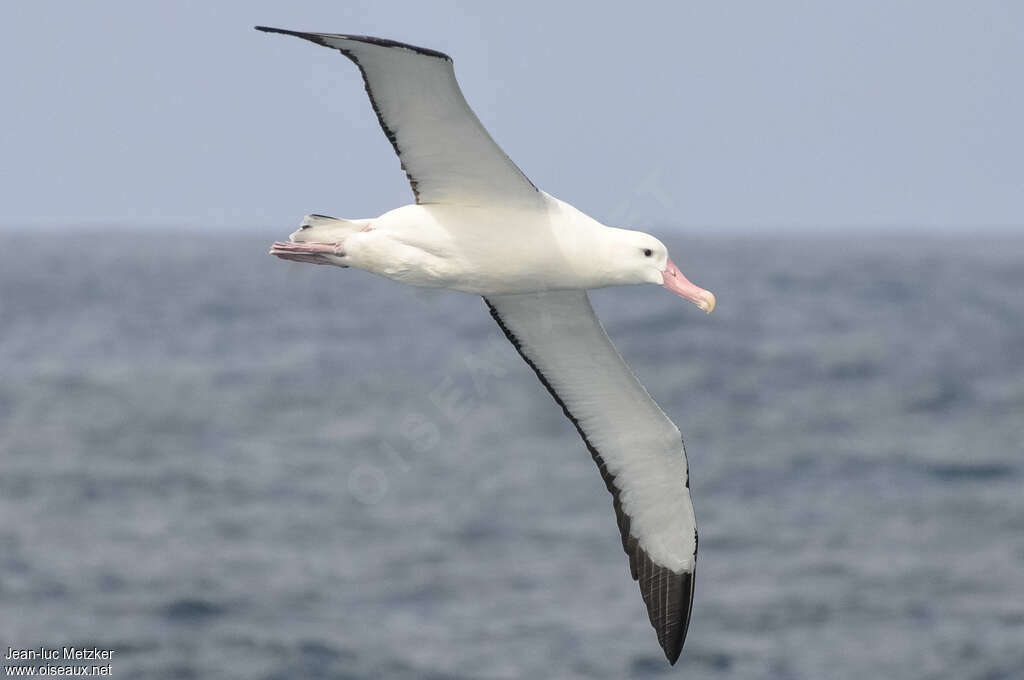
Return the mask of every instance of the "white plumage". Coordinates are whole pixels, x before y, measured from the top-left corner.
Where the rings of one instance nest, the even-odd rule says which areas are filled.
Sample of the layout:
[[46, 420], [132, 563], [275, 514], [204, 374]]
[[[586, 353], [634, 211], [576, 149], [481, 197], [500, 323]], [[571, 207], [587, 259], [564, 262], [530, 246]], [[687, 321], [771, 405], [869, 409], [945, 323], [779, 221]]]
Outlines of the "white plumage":
[[376, 38], [290, 31], [258, 27], [262, 31], [291, 34], [340, 51], [359, 66], [373, 107], [410, 180], [417, 201], [374, 218], [349, 221], [311, 214], [287, 242], [275, 243], [270, 254], [304, 262], [361, 268], [407, 284], [446, 288], [482, 295], [498, 324], [576, 426], [612, 494], [624, 548], [665, 655], [674, 664], [683, 645], [691, 613], [697, 540], [685, 453], [679, 430], [654, 402], [612, 345], [591, 307], [585, 290], [612, 285], [651, 283], [663, 286], [711, 312], [715, 296], [689, 282], [672, 262], [664, 245], [648, 233], [605, 226], [569, 205], [537, 189], [494, 142], [466, 102], [458, 86], [450, 57], [439, 52]]

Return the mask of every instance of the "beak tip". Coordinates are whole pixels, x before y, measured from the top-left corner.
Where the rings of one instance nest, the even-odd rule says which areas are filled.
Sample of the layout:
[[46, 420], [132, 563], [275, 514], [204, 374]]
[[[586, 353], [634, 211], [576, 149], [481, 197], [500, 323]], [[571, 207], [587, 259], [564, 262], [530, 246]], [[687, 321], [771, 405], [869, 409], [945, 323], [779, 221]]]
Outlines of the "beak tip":
[[698, 306], [707, 314], [709, 314], [716, 308], [716, 299], [713, 293], [709, 291], [705, 291], [701, 301]]

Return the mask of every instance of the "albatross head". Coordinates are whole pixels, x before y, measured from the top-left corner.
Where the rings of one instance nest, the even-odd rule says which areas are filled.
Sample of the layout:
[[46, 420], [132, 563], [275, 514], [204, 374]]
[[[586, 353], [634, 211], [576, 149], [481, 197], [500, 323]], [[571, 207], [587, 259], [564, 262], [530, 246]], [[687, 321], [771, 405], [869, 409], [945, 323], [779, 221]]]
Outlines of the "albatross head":
[[617, 281], [621, 283], [651, 283], [659, 285], [693, 303], [708, 314], [714, 310], [716, 303], [715, 296], [710, 291], [700, 288], [687, 279], [669, 257], [667, 248], [660, 240], [643, 232], [621, 229], [613, 229], [615, 235], [611, 242], [611, 257]]

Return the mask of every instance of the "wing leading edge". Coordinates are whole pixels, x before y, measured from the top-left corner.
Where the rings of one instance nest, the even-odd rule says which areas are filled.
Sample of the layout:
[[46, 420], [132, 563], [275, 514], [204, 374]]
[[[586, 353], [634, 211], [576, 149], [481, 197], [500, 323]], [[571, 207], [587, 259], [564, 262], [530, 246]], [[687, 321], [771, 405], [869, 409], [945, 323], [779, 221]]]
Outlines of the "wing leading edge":
[[538, 190], [493, 140], [466, 101], [456, 79], [451, 58], [438, 51], [374, 37], [302, 32], [258, 26], [257, 30], [294, 36], [337, 50], [354, 62], [361, 72], [366, 90], [382, 129], [394, 148], [419, 204], [486, 205], [497, 203], [508, 205], [536, 205], [542, 200]]
[[682, 649], [692, 612], [697, 536], [691, 501], [685, 453], [679, 431], [651, 398], [613, 346], [582, 290], [490, 297], [484, 299], [499, 326], [575, 426], [591, 454], [609, 490], [633, 578], [637, 580], [659, 643], [669, 661], [674, 664]]

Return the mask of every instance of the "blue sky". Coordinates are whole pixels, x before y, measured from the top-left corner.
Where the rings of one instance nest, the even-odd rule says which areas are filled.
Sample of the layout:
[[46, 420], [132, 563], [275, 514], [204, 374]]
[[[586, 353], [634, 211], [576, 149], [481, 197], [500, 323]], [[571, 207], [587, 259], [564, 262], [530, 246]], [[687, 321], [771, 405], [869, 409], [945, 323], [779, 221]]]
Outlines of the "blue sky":
[[373, 216], [411, 200], [411, 193], [367, 102], [356, 69], [337, 53], [297, 40], [255, 32], [253, 24], [382, 36], [438, 49], [452, 55], [466, 97], [495, 138], [537, 185], [608, 223], [699, 231], [910, 227], [920, 229], [1021, 228], [1024, 216], [1024, 3], [1014, 2], [629, 2], [606, 8], [597, 3], [319, 2], [59, 2], [7, 3], [0, 26], [5, 98], [0, 114], [0, 227], [106, 225], [129, 227], [292, 228], [307, 211], [350, 217]]

